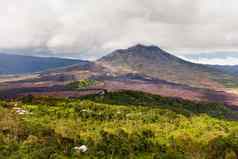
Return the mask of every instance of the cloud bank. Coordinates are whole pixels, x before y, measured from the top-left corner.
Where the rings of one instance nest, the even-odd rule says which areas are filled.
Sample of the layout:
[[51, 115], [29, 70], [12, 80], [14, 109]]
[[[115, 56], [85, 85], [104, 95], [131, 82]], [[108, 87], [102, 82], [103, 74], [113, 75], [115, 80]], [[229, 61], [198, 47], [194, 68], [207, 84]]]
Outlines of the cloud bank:
[[38, 0], [0, 0], [0, 50], [7, 51], [25, 50], [20, 52], [28, 53], [32, 55], [39, 54], [74, 57], [82, 57], [94, 59], [103, 55], [115, 49], [121, 48], [125, 48], [138, 43], [158, 45], [162, 48], [170, 51], [176, 55], [181, 55], [192, 52], [213, 51], [238, 51], [238, 23], [237, 19], [238, 11], [238, 0], [232, 0], [227, 1], [221, 0], [198, 0], [194, 1], [188, 0], [122, 0], [115, 1], [109, 0]]
[[202, 58], [195, 59], [191, 58], [181, 57], [181, 58], [186, 60], [189, 61], [196, 63], [203, 64], [218, 65], [237, 65], [238, 63], [238, 58], [233, 57], [219, 58], [221, 57], [213, 58], [204, 58], [206, 57]]

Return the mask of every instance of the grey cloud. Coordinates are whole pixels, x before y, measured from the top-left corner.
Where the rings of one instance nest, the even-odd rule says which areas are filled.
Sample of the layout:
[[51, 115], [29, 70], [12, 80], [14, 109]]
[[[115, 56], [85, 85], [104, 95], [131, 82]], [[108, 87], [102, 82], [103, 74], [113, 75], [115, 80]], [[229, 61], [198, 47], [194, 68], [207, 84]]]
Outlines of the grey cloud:
[[238, 2], [235, 0], [226, 1], [222, 0], [198, 0], [194, 1], [188, 0], [122, 0], [115, 1], [109, 0], [42, 0], [38, 1], [34, 0], [0, 0], [0, 50], [11, 50], [9, 52], [29, 50], [28, 54], [38, 54], [60, 56], [80, 57], [93, 59], [103, 55], [117, 48], [124, 48], [137, 43], [141, 43], [158, 45], [165, 49], [170, 51], [176, 55], [181, 55], [193, 52], [228, 50], [236, 51], [238, 48], [238, 24], [237, 20], [238, 10]]

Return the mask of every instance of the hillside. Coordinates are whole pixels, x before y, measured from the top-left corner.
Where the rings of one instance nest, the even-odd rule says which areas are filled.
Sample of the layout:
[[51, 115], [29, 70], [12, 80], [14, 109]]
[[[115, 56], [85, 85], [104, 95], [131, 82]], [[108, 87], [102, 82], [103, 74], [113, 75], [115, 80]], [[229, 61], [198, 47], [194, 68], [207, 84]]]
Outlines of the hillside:
[[[127, 159], [131, 158], [136, 159], [205, 159], [236, 159], [238, 155], [238, 144], [237, 137], [238, 123], [233, 117], [237, 115], [221, 105], [217, 104], [196, 103], [155, 96], [138, 92], [130, 92], [111, 93], [104, 96], [89, 96], [82, 99], [65, 99], [41, 97], [34, 97], [30, 96], [19, 100], [10, 102], [0, 101], [0, 158], [15, 158], [44, 159], [48, 158], [55, 159], [61, 158], [68, 159], [78, 158], [83, 159], [93, 158], [118, 159]], [[86, 151], [79, 150], [81, 146], [87, 147]]]
[[0, 53], [0, 74], [20, 74], [31, 73], [48, 70], [49, 69], [54, 69], [56, 68], [68, 66], [81, 63], [83, 63], [86, 61], [68, 59], [56, 58], [50, 58], [36, 57], [17, 55], [12, 55]]
[[[32, 76], [11, 76], [1, 77], [0, 86], [0, 98], [13, 98], [30, 94], [32, 94], [76, 98], [88, 94], [96, 93], [100, 90], [106, 90], [109, 92], [114, 92], [122, 90], [128, 90], [141, 91], [167, 97], [171, 97], [180, 98], [193, 101], [219, 102], [237, 109], [238, 103], [238, 97], [233, 90], [227, 88], [238, 88], [238, 78], [232, 74], [217, 68], [206, 65], [200, 65], [185, 61], [166, 52], [155, 46], [149, 46], [137, 45], [130, 48], [122, 50], [117, 50], [100, 59], [95, 62], [77, 61], [78, 63], [72, 66], [62, 67], [36, 73]], [[76, 89], [68, 89], [67, 84], [84, 82], [85, 81], [95, 81], [95, 84], [91, 85], [84, 90]]]
[[223, 80], [229, 80], [234, 82], [237, 78], [225, 72], [215, 68], [204, 65], [196, 64], [183, 60], [177, 57], [170, 54], [156, 46], [145, 46], [140, 44], [123, 50], [117, 50], [108, 55], [105, 56], [98, 60], [97, 62], [108, 68], [113, 72], [117, 72], [124, 73], [132, 72], [145, 75], [164, 80], [176, 83], [189, 85], [191, 86], [200, 87], [217, 88], [221, 88], [223, 84]]

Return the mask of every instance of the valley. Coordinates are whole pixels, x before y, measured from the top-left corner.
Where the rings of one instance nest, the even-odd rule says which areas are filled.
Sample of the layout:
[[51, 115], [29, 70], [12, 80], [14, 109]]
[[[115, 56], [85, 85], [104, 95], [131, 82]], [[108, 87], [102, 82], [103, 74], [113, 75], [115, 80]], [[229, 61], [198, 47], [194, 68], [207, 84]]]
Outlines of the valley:
[[238, 159], [238, 24], [237, 19], [238, 13], [238, 0], [210, 0], [120, 0], [116, 1], [108, 0], [0, 0], [0, 152], [0, 159]]

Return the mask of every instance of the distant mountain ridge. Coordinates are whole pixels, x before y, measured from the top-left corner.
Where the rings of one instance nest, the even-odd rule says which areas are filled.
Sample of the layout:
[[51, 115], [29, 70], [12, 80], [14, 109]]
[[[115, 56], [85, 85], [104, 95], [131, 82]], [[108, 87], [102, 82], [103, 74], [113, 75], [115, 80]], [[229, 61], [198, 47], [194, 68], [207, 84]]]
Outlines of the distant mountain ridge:
[[83, 63], [87, 63], [87, 61], [78, 60], [70, 59], [57, 58], [49, 57], [35, 57], [31, 56], [15, 55], [0, 53], [0, 74], [22, 74], [31, 73], [48, 70], [49, 69], [53, 69], [61, 67], [69, 66], [71, 65]]
[[238, 65], [231, 65], [233, 66], [229, 65], [208, 65], [209, 67], [214, 68], [228, 74], [233, 75], [234, 75], [238, 76]]

